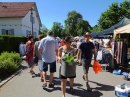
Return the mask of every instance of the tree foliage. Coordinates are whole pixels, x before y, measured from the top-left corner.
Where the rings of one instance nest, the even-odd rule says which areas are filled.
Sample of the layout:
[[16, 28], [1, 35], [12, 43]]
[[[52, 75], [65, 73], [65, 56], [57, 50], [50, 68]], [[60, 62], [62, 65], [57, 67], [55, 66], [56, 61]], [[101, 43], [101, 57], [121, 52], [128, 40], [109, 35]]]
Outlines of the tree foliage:
[[90, 31], [91, 27], [88, 22], [89, 21], [83, 20], [83, 19], [82, 15], [79, 13], [75, 11], [72, 11], [68, 13], [67, 18], [65, 21], [65, 31], [67, 35], [77, 36], [82, 35], [87, 31]]
[[97, 25], [96, 25], [92, 27], [91, 32], [100, 32], [102, 29]]
[[122, 19], [125, 17], [128, 17], [130, 13], [130, 1], [126, 0], [124, 2], [120, 3], [120, 4], [119, 6], [118, 2], [111, 3], [113, 4], [110, 6], [109, 7], [106, 11], [102, 13], [98, 21], [98, 24], [101, 29], [105, 29], [109, 28], [117, 23]]
[[54, 36], [56, 37], [59, 36], [57, 37], [62, 37], [62, 36], [63, 32], [62, 34], [63, 30], [62, 32], [63, 28], [63, 24], [62, 26], [61, 23], [57, 22], [54, 22], [51, 30], [54, 32]]
[[47, 26], [46, 28], [43, 24], [42, 27], [40, 29], [39, 34], [44, 34], [42, 35], [47, 36], [48, 28], [47, 30]]

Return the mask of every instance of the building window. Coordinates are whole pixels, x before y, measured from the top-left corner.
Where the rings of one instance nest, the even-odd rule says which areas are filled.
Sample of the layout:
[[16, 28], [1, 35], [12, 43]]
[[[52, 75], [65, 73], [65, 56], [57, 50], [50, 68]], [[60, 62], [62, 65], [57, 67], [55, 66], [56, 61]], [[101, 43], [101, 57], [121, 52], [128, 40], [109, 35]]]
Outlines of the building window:
[[6, 33], [4, 34], [8, 35], [9, 34], [9, 30], [5, 30]]
[[26, 31], [27, 38], [30, 34], [31, 36], [31, 31], [27, 30]]
[[14, 35], [14, 29], [6, 30], [7, 29], [2, 29], [2, 34], [5, 35]]

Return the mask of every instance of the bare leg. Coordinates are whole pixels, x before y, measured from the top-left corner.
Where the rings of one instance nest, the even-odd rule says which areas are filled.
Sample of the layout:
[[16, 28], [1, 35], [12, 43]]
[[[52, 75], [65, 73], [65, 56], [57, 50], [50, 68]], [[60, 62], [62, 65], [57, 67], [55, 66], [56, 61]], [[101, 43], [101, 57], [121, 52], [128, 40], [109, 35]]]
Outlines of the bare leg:
[[67, 79], [62, 79], [61, 82], [61, 87], [62, 93], [62, 97], [65, 97], [66, 85]]
[[70, 88], [73, 88], [74, 80], [74, 78], [70, 78]]
[[41, 80], [43, 79], [43, 75], [41, 70], [39, 68]]
[[87, 90], [92, 91], [92, 90], [88, 83], [88, 74], [86, 74], [88, 73], [84, 74], [84, 77], [86, 82]]
[[33, 72], [33, 67], [34, 69], [35, 64], [33, 64], [30, 69], [30, 72]]
[[50, 73], [50, 79], [49, 84], [52, 84], [52, 80], [53, 80], [54, 73]]
[[46, 81], [46, 72], [43, 71], [43, 73], [42, 71], [43, 75], [44, 83], [48, 83]]
[[85, 81], [88, 82], [88, 74], [86, 74], [88, 73], [84, 74]]

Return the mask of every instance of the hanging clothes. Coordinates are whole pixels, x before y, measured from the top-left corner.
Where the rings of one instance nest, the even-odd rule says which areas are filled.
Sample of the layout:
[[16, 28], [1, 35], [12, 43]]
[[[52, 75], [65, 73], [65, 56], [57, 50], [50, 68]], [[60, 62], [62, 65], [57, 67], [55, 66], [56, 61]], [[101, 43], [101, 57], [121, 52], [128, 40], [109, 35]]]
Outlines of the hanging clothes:
[[122, 44], [124, 44], [120, 41], [121, 42], [117, 42], [117, 50], [116, 54], [117, 52], [116, 58], [117, 64], [120, 64], [121, 62], [122, 50]]
[[121, 64], [123, 65], [127, 65], [128, 64], [127, 59], [128, 46], [124, 41], [122, 47], [122, 51]]

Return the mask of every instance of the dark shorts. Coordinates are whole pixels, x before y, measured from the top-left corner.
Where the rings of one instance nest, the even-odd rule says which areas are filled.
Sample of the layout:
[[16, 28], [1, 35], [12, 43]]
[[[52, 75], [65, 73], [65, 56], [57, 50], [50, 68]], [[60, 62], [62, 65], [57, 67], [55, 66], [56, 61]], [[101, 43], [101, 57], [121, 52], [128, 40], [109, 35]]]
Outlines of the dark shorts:
[[89, 60], [82, 59], [82, 63], [84, 74], [87, 74], [89, 70], [89, 68], [91, 64], [91, 59]]
[[43, 62], [43, 70], [44, 72], [48, 71], [48, 65], [50, 65], [50, 73], [52, 73], [56, 72], [56, 61], [55, 62], [49, 63], [47, 63]]
[[64, 79], [71, 78], [76, 78], [76, 74], [75, 76], [67, 77], [60, 75], [60, 79]]

